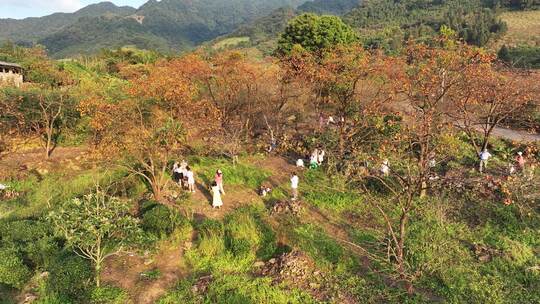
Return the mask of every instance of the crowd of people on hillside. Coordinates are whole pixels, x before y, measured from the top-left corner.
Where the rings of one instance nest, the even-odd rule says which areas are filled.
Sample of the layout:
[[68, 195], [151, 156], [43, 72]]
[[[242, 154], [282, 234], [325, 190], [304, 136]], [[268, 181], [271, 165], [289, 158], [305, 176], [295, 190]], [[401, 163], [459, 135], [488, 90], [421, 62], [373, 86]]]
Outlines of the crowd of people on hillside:
[[[172, 171], [175, 182], [183, 189], [191, 193], [195, 193], [195, 174], [184, 159], [181, 163], [175, 162]], [[212, 195], [212, 204], [213, 208], [219, 208], [223, 205], [222, 196], [225, 195], [223, 173], [219, 168], [215, 173], [214, 179], [209, 188]], [[312, 153], [305, 158], [298, 158], [296, 161], [296, 167], [301, 168], [305, 168], [308, 161], [308, 169], [317, 169], [325, 162], [326, 152], [319, 146], [312, 151]], [[519, 151], [508, 167], [508, 174], [512, 175], [519, 172], [525, 174], [526, 159], [523, 152]], [[295, 171], [290, 177], [291, 200], [298, 200], [300, 179]], [[493, 156], [487, 149], [483, 149], [478, 155], [479, 159], [479, 172], [482, 173], [487, 169], [488, 163]], [[376, 169], [379, 175], [385, 177], [392, 173], [389, 159], [384, 159]], [[319, 120], [321, 128], [335, 123], [335, 119], [331, 116], [325, 117], [321, 115]], [[262, 185], [257, 189], [258, 196], [265, 197], [271, 193], [272, 189], [266, 185]], [[433, 152], [429, 157], [428, 164], [431, 169], [437, 166], [436, 156]], [[273, 141], [269, 150], [272, 151], [276, 149], [277, 145], [276, 141]]]

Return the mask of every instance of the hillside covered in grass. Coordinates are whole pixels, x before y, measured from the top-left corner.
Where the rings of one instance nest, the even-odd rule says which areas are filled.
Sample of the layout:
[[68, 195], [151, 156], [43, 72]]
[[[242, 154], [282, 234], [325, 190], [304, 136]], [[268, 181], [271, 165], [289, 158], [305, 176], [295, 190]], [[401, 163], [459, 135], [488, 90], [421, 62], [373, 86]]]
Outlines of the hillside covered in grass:
[[22, 87], [0, 86], [0, 223], [0, 303], [124, 304], [221, 303], [257, 304], [320, 303], [539, 303], [540, 295], [540, 74], [501, 63], [494, 51], [465, 43], [457, 30], [448, 27], [386, 53], [365, 42], [356, 30], [337, 16], [301, 14], [279, 31], [271, 55], [232, 46], [250, 42], [234, 36], [214, 47], [165, 56], [157, 51], [127, 47], [104, 50], [96, 55], [58, 61], [50, 58], [42, 47], [27, 48], [8, 43], [0, 46], [0, 60], [20, 63], [25, 81]]

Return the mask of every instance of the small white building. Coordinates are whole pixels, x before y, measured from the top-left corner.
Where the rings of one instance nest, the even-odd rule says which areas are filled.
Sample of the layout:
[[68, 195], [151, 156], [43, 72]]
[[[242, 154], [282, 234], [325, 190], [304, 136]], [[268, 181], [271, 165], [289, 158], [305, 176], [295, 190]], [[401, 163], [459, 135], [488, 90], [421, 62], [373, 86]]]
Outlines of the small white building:
[[23, 82], [22, 67], [17, 64], [0, 61], [0, 85], [12, 85], [17, 87], [21, 86]]

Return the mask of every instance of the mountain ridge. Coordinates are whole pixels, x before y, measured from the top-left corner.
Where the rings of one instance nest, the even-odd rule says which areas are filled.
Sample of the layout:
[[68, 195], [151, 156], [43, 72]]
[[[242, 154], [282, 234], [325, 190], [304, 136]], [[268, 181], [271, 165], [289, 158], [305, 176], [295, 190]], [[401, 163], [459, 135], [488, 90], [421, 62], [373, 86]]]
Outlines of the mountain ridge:
[[129, 7], [119, 7], [108, 1], [88, 6], [74, 13], [58, 13], [39, 18], [29, 18], [21, 20], [7, 19], [0, 19], [0, 41], [8, 40], [23, 45], [43, 44], [54, 58], [96, 52], [101, 47], [112, 48], [130, 44], [140, 47], [151, 47], [162, 51], [186, 49], [231, 32], [241, 25], [259, 18], [280, 7], [290, 6], [295, 8], [306, 0], [164, 0], [160, 1], [150, 0], [137, 9]]

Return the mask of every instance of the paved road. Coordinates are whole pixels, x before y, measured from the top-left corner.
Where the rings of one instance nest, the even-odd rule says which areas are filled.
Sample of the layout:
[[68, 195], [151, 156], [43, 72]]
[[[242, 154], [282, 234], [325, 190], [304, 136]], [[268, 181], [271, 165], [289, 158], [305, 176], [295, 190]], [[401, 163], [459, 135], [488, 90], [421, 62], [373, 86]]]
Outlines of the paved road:
[[532, 143], [533, 142], [540, 141], [540, 134], [531, 134], [527, 132], [523, 131], [519, 131], [510, 129], [502, 128], [498, 127], [500, 128], [495, 128], [493, 131], [493, 136], [500, 138], [502, 138], [513, 141], [520, 142]]

